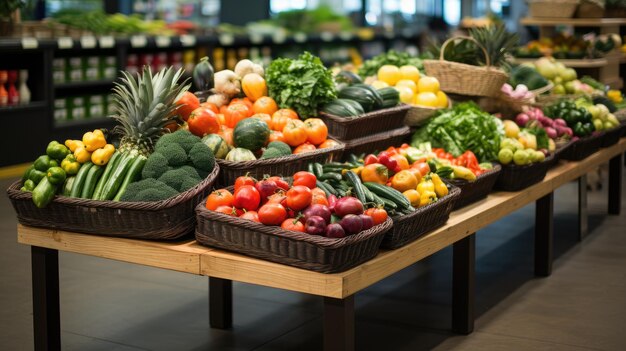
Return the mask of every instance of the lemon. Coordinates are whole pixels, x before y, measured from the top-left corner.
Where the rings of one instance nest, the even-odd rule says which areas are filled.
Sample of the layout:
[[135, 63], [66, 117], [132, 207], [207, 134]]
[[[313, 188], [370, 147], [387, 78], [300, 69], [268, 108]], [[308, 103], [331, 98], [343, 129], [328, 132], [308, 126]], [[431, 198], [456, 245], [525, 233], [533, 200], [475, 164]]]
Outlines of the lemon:
[[370, 85], [376, 89], [381, 89], [386, 87], [390, 87], [388, 86], [390, 85], [385, 82], [378, 80], [375, 81], [371, 83], [372, 84]]
[[415, 97], [414, 104], [419, 106], [432, 107], [438, 107], [438, 99], [436, 94], [431, 92], [419, 92]]
[[420, 79], [418, 83], [418, 91], [421, 93], [427, 92], [436, 93], [439, 91], [440, 87], [439, 81], [435, 78], [433, 77], [429, 77], [425, 76]]
[[411, 88], [411, 89], [415, 94], [417, 91], [417, 85], [413, 80], [403, 79], [399, 81], [398, 81], [395, 86], [405, 86]]
[[414, 96], [414, 91], [410, 88], [406, 86], [395, 86], [394, 88], [398, 91], [400, 99], [401, 102], [409, 104], [412, 103]]
[[411, 80], [416, 83], [419, 81], [420, 77], [420, 73], [417, 67], [408, 65], [406, 65], [400, 67], [401, 79], [406, 79]]
[[402, 77], [399, 69], [397, 66], [389, 65], [384, 65], [379, 68], [377, 74], [378, 80], [380, 80], [390, 85], [390, 86], [394, 86]]
[[437, 107], [443, 108], [447, 108], [448, 106], [448, 99], [447, 95], [443, 92], [442, 91], [438, 91], [436, 94], [438, 101]]

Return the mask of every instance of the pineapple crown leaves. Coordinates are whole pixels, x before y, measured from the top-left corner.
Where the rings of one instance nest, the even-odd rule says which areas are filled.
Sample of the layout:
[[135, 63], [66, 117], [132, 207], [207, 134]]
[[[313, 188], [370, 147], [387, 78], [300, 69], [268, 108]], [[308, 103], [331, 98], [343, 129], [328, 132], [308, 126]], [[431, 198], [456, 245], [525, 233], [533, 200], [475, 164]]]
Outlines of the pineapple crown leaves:
[[153, 75], [151, 69], [146, 66], [136, 80], [129, 72], [122, 72], [121, 84], [116, 82], [113, 91], [114, 104], [117, 114], [110, 116], [121, 124], [115, 130], [125, 136], [129, 136], [152, 144], [155, 138], [161, 135], [164, 126], [172, 120], [178, 107], [174, 103], [181, 95], [189, 89], [188, 79], [179, 84], [178, 82], [182, 76], [183, 69], [176, 71], [171, 67]]
[[[511, 33], [506, 30], [505, 26], [500, 24], [477, 28], [470, 29], [470, 36], [476, 40], [486, 51], [492, 66], [501, 67], [506, 67], [507, 63], [506, 58], [510, 54], [519, 46], [519, 35], [516, 33]], [[477, 48], [480, 65], [486, 65], [486, 59], [481, 49]]]

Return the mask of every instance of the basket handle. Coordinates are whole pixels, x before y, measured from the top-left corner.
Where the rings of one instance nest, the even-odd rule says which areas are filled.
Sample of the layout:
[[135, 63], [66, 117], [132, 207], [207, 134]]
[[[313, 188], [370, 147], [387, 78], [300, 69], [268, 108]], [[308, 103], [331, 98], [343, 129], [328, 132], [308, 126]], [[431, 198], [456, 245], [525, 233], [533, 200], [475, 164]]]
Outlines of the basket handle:
[[440, 51], [440, 56], [439, 60], [444, 62], [444, 54], [446, 46], [451, 42], [458, 39], [470, 40], [476, 44], [478, 48], [480, 48], [483, 52], [485, 56], [486, 62], [486, 66], [491, 66], [491, 64], [489, 56], [485, 48], [476, 40], [472, 37], [468, 36], [456, 36], [448, 39], [442, 44]]

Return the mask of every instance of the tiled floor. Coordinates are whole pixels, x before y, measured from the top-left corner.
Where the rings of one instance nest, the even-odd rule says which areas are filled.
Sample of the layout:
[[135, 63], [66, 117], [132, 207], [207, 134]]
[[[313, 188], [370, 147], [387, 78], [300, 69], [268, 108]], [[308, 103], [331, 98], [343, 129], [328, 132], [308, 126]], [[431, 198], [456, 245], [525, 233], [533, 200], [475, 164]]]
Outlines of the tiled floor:
[[[576, 187], [573, 182], [559, 190], [555, 197], [555, 261], [552, 277], [540, 279], [533, 277], [533, 232], [534, 206], [529, 206], [479, 232], [477, 238], [477, 319], [475, 332], [467, 337], [450, 333], [451, 267], [451, 250], [447, 249], [402, 271], [357, 295], [356, 330], [357, 350], [626, 350], [626, 208], [621, 216], [606, 216], [606, 189], [589, 194], [590, 236], [578, 244], [576, 230]], [[67, 253], [60, 253], [62, 340], [64, 350], [318, 350], [322, 347], [321, 298], [244, 284], [234, 284], [235, 328], [227, 332], [208, 328], [207, 278], [199, 277]], [[16, 243], [14, 213], [4, 195], [0, 202], [0, 350], [32, 350], [32, 319], [29, 248]], [[10, 182], [0, 180], [0, 187], [6, 188]]]

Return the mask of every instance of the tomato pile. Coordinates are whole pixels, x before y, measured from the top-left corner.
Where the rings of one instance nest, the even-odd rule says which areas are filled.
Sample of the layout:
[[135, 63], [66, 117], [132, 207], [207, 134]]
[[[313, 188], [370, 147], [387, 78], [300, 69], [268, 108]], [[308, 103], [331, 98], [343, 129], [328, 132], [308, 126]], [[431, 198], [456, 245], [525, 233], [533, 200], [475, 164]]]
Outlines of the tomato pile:
[[286, 180], [278, 176], [268, 177], [258, 180], [246, 175], [236, 178], [232, 194], [228, 189], [221, 189], [213, 191], [206, 200], [206, 208], [210, 210], [271, 226], [279, 226], [284, 229], [332, 238], [341, 238], [361, 232], [384, 222], [388, 216], [386, 211], [382, 208], [372, 208], [365, 210], [363, 203], [355, 197], [347, 196], [339, 198], [332, 194], [328, 194], [321, 188], [317, 187], [318, 183], [317, 177], [313, 173], [302, 171], [294, 174], [291, 184]]

